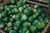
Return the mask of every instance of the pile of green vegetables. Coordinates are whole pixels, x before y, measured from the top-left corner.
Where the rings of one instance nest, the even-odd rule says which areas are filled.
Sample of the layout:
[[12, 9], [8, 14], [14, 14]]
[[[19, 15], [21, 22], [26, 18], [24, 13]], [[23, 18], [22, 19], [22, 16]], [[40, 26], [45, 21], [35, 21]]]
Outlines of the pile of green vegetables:
[[40, 5], [37, 4], [33, 7], [35, 8], [30, 7], [26, 4], [24, 0], [21, 0], [17, 2], [14, 0], [10, 0], [10, 4], [6, 4], [8, 3], [3, 2], [2, 7], [0, 7], [0, 28], [1, 28], [7, 33], [41, 33], [40, 29], [41, 30], [44, 29], [46, 24], [48, 23], [48, 19], [46, 15], [40, 6]]

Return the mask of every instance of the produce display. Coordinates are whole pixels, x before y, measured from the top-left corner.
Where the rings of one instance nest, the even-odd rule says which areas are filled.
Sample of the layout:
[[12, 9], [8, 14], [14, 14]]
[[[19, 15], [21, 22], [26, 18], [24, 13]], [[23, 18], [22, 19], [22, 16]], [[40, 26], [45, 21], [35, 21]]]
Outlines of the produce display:
[[48, 19], [42, 8], [41, 9], [40, 5], [36, 4], [34, 7], [30, 7], [26, 4], [24, 0], [20, 0], [17, 2], [14, 0], [10, 0], [10, 4], [8, 4], [4, 2], [3, 3], [1, 8], [0, 9], [0, 28], [1, 28], [5, 31], [3, 32], [10, 33], [41, 33], [41, 30], [43, 30], [48, 22]]

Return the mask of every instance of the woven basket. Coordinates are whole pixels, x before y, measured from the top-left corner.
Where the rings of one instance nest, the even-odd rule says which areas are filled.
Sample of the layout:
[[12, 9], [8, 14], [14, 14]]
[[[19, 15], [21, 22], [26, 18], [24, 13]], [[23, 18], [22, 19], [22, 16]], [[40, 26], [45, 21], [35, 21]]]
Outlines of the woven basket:
[[[50, 16], [50, 12], [47, 7], [43, 7], [46, 5], [43, 4], [41, 5], [43, 9], [47, 16]], [[25, 2], [31, 7], [35, 6], [33, 5], [37, 3], [30, 1], [25, 0], [27, 1]], [[45, 28], [42, 32], [42, 33], [46, 33], [50, 25], [50, 23], [49, 21]], [[5, 2], [10, 2], [7, 0], [2, 0]], [[1, 3], [0, 6], [2, 6]], [[0, 31], [2, 31], [1, 29]], [[4, 31], [4, 33], [5, 33], [5, 32]]]
[[47, 0], [29, 0], [32, 1], [41, 2], [46, 3], [49, 1]]

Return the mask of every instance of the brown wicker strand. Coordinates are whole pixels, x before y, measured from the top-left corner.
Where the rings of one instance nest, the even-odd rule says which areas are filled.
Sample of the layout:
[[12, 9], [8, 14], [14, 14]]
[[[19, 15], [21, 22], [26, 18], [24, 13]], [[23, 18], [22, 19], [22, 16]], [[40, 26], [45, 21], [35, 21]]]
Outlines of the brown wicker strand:
[[42, 33], [46, 33], [48, 28], [49, 28], [50, 24], [50, 22], [48, 22], [47, 26], [45, 28], [42, 32]]

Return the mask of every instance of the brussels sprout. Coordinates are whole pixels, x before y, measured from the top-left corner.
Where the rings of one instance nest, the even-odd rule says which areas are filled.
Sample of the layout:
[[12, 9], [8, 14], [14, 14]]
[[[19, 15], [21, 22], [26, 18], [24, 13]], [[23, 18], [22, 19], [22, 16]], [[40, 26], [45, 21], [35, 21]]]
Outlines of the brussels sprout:
[[41, 13], [41, 15], [44, 19], [46, 17], [45, 13]]
[[36, 25], [37, 29], [41, 29], [45, 27], [45, 23], [43, 22], [38, 22]]
[[18, 30], [19, 26], [20, 28], [21, 21], [15, 21], [17, 22], [13, 23], [13, 26], [14, 30]]
[[40, 21], [38, 20], [34, 20], [32, 24], [33, 26], [37, 26], [35, 25]]
[[8, 17], [4, 17], [6, 18], [3, 18], [3, 21], [8, 22]]
[[15, 30], [19, 30], [19, 27], [18, 26], [14, 26], [13, 29]]
[[27, 28], [23, 28], [19, 30], [19, 33], [26, 33], [28, 29]]
[[15, 20], [20, 20], [20, 14], [16, 14], [15, 18], [17, 19]]
[[9, 15], [10, 18], [8, 19], [13, 18], [14, 18], [12, 14]]
[[30, 13], [28, 9], [24, 9], [23, 13], [24, 11], [24, 14], [29, 14]]
[[24, 7], [20, 7], [18, 8], [19, 12], [22, 12], [24, 9]]
[[36, 33], [40, 33], [42, 32], [38, 32]]
[[18, 26], [19, 27], [21, 23], [21, 21], [16, 21], [14, 24], [14, 26]]
[[10, 10], [9, 6], [5, 5], [7, 6], [4, 6], [4, 11], [6, 12], [10, 11]]
[[48, 23], [49, 21], [49, 19], [47, 17], [44, 19], [45, 23]]
[[2, 18], [1, 12], [0, 14], [0, 18]]
[[15, 15], [10, 16], [12, 17], [14, 23], [17, 19], [18, 20], [17, 18], [16, 20], [16, 15]]
[[4, 6], [4, 10], [9, 7], [6, 5]]
[[19, 12], [17, 8], [14, 8], [15, 13], [17, 14]]
[[14, 19], [13, 18], [9, 18], [9, 21], [12, 22], [13, 22]]
[[38, 8], [38, 12], [36, 13], [42, 13], [43, 12], [42, 8]]
[[40, 9], [40, 5], [36, 4], [35, 6], [34, 4], [34, 8], [38, 9], [39, 7]]
[[21, 25], [25, 28], [26, 28], [30, 26], [32, 24], [28, 22], [25, 22]]
[[10, 10], [14, 9], [15, 7], [16, 9], [16, 5], [9, 5]]
[[20, 0], [20, 1], [16, 3], [17, 7], [18, 8], [24, 5], [25, 3], [25, 1], [24, 0]]
[[37, 13], [38, 10], [33, 8], [32, 11], [33, 9], [33, 13]]
[[12, 23], [10, 22], [8, 22], [7, 25], [7, 27], [12, 27]]
[[15, 8], [13, 9], [12, 9], [11, 13], [14, 14], [15, 14], [19, 11]]
[[29, 16], [33, 13], [32, 12], [29, 8], [25, 8], [27, 9], [24, 9], [23, 13], [27, 15], [28, 16]]
[[12, 14], [17, 14], [19, 11], [18, 12], [17, 8], [13, 8], [11, 11]]
[[23, 7], [24, 9], [28, 7], [27, 5], [23, 5]]
[[15, 18], [16, 15], [12, 15], [12, 18]]
[[28, 21], [32, 22], [33, 20], [33, 16], [30, 16], [28, 19]]
[[0, 10], [2, 13], [3, 7], [3, 6], [0, 6]]
[[34, 15], [33, 13], [33, 19], [36, 19], [38, 17], [39, 13], [35, 13]]
[[3, 28], [4, 27], [4, 23], [0, 22], [0, 28]]
[[31, 31], [33, 33], [37, 30], [36, 27], [37, 26], [30, 26], [30, 28], [29, 28]]
[[5, 27], [4, 30], [6, 32], [8, 32], [13, 28], [9, 27]]
[[16, 1], [14, 0], [10, 0], [11, 4], [15, 4]]
[[17, 2], [19, 3], [16, 3], [17, 7], [18, 8], [22, 6], [21, 2]]
[[9, 13], [7, 14], [12, 15], [12, 12], [10, 11], [7, 12]]
[[21, 16], [21, 21], [26, 21], [28, 17], [26, 17], [28, 16], [24, 14], [22, 15]]
[[40, 16], [38, 17], [39, 21], [43, 21], [43, 20], [42, 16]]
[[17, 31], [15, 30], [10, 30], [9, 33], [17, 33]]
[[26, 33], [30, 33], [29, 29], [28, 31], [27, 29]]
[[1, 15], [3, 17], [7, 16], [6, 15], [6, 12], [2, 12]]

